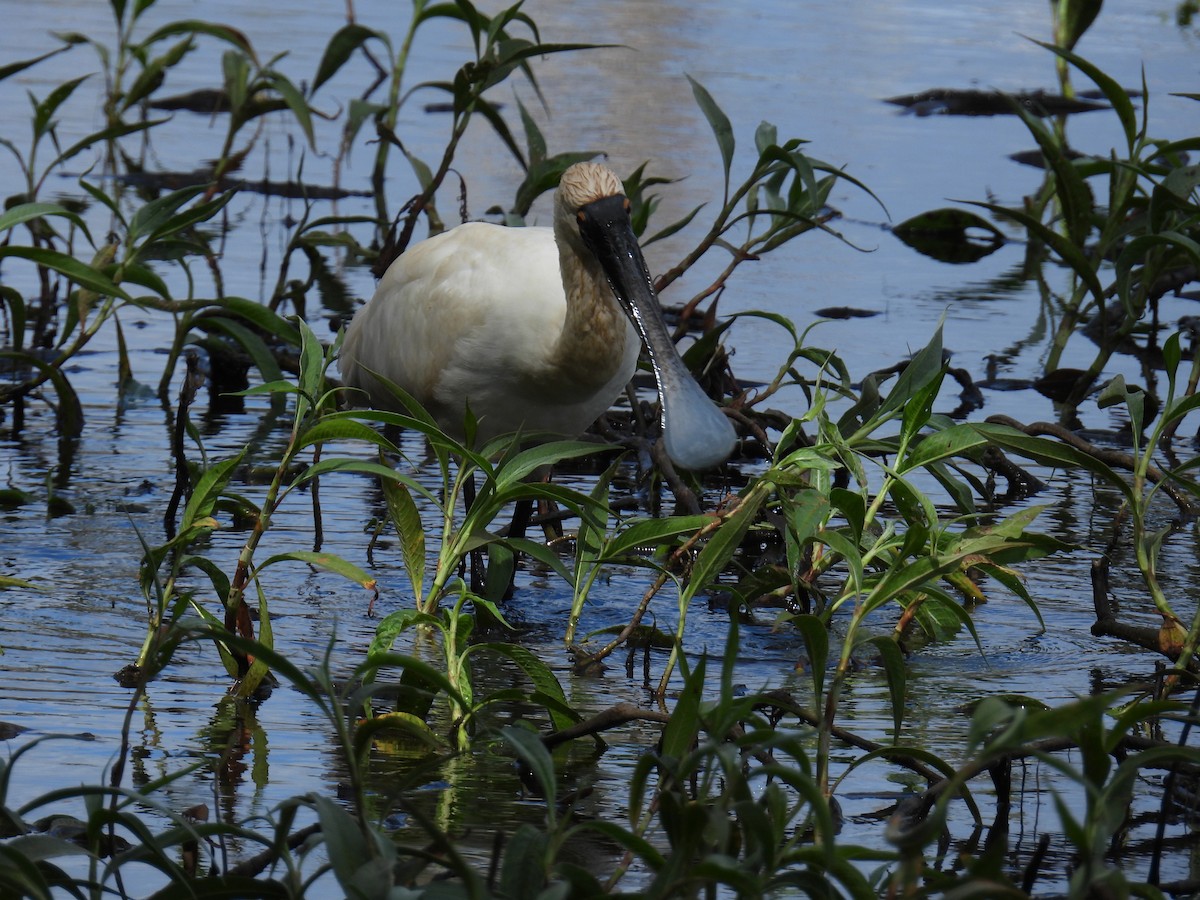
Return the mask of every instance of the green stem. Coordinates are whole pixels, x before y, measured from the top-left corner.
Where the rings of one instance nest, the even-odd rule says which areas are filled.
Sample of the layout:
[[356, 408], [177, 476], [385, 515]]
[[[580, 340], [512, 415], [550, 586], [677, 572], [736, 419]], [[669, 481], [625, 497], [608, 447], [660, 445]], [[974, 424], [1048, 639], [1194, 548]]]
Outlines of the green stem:
[[[225, 605], [225, 625], [228, 630], [250, 639], [255, 637], [253, 625], [245, 606], [245, 590], [254, 577], [253, 568], [254, 555], [261, 540], [270, 526], [272, 517], [287, 492], [283, 484], [301, 436], [303, 422], [309, 409], [309, 403], [301, 393], [297, 398], [292, 430], [288, 442], [274, 473], [253, 528], [242, 548], [237, 561], [235, 573]], [[238, 665], [243, 677], [249, 669], [248, 661], [239, 654]]]
[[[413, 3], [413, 15], [403, 42], [393, 64], [386, 105], [386, 110], [383, 120], [388, 131], [393, 134], [398, 120], [401, 89], [409, 55], [423, 10], [424, 3]], [[375, 198], [377, 219], [381, 227], [385, 227], [390, 218], [384, 189], [384, 177], [391, 145], [388, 140], [380, 140], [377, 145], [372, 177]]]

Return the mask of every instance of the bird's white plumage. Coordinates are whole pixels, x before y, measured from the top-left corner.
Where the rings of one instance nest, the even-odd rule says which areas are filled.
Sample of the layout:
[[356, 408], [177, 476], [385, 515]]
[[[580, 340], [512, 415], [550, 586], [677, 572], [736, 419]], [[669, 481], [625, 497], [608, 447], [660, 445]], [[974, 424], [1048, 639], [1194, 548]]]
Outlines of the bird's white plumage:
[[396, 403], [370, 373], [370, 369], [404, 388], [425, 406], [446, 430], [461, 436], [466, 404], [478, 420], [481, 439], [517, 430], [573, 436], [582, 432], [613, 403], [635, 371], [641, 343], [638, 332], [610, 299], [616, 333], [605, 335], [601, 363], [583, 366], [568, 378], [556, 359], [556, 349], [562, 340], [567, 303], [553, 229], [545, 228], [511, 228], [482, 223], [466, 223], [414, 246], [394, 262], [381, 280], [373, 300], [354, 318], [343, 344], [340, 367], [345, 384], [367, 391], [373, 405], [396, 408]]

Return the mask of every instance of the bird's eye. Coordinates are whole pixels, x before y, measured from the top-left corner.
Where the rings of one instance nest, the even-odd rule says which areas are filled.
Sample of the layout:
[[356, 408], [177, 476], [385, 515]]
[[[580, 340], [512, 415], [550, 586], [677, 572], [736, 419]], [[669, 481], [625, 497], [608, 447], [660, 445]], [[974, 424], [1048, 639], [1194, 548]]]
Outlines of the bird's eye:
[[578, 222], [581, 224], [585, 223], [587, 219], [586, 213], [582, 210], [578, 210], [576, 214]]
[[623, 206], [626, 214], [631, 216], [631, 201], [625, 197]]

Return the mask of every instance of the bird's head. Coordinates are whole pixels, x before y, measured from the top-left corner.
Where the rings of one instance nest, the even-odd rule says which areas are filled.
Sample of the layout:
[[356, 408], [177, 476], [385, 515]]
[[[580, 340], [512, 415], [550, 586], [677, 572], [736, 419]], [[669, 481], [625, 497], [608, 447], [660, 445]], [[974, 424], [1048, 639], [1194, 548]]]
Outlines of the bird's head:
[[586, 234], [582, 234], [589, 225], [628, 226], [630, 206], [619, 177], [610, 169], [598, 163], [584, 162], [570, 166], [563, 174], [555, 194], [554, 213], [557, 234], [565, 235], [578, 247], [578, 240], [582, 237], [582, 244], [595, 252], [588, 242]]

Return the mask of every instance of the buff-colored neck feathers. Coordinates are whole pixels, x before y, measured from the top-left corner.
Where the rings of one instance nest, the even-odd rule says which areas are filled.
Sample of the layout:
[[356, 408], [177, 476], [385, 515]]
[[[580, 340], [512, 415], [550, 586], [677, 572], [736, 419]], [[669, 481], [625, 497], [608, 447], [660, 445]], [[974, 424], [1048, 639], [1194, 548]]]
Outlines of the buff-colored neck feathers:
[[604, 382], [611, 378], [621, 360], [620, 354], [613, 355], [613, 347], [623, 347], [627, 336], [628, 325], [607, 281], [599, 261], [584, 245], [580, 234], [577, 214], [581, 208], [595, 201], [624, 193], [621, 181], [610, 169], [597, 163], [585, 162], [573, 165], [564, 172], [555, 195], [555, 233], [559, 244], [562, 282], [567, 298], [564, 325], [556, 353], [556, 364], [581, 383]]

